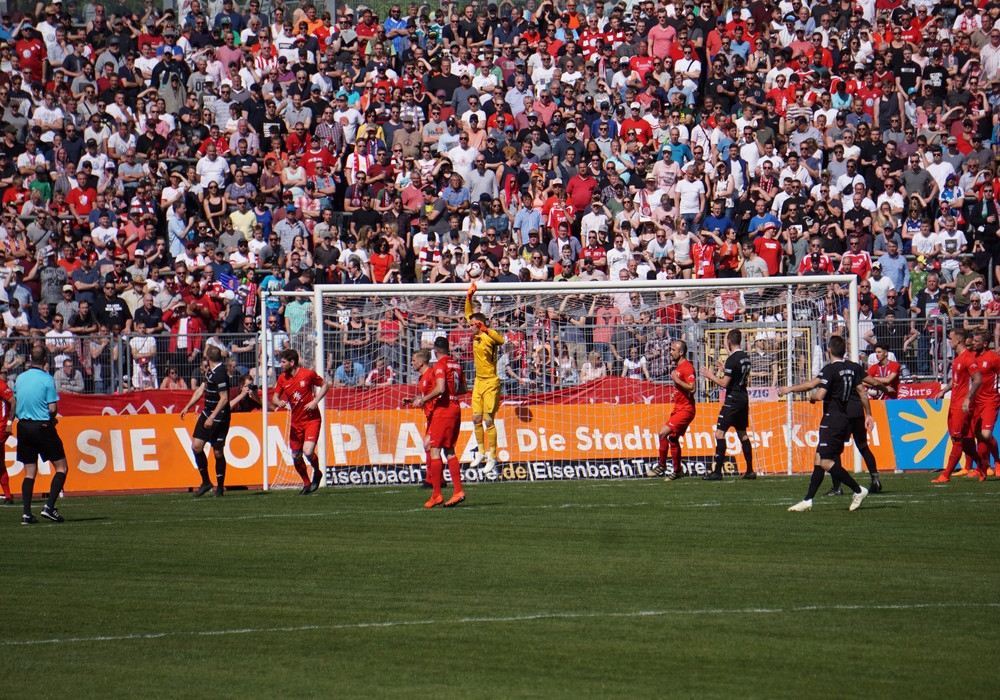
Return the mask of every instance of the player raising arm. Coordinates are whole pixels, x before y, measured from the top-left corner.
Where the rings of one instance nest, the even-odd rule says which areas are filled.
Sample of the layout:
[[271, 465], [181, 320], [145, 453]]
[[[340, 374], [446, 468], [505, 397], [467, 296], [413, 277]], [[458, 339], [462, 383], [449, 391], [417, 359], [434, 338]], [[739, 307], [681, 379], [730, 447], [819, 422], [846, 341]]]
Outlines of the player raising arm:
[[[288, 441], [293, 457], [293, 467], [302, 479], [304, 485], [299, 495], [307, 495], [317, 490], [322, 480], [322, 470], [315, 452], [322, 425], [322, 420], [319, 406], [331, 386], [330, 382], [313, 371], [299, 365], [300, 359], [296, 349], [285, 349], [279, 354], [281, 371], [277, 379], [271, 398], [271, 404], [274, 409], [287, 408], [291, 410], [291, 418]], [[310, 481], [305, 462], [313, 468], [312, 477]]]
[[857, 394], [862, 404], [866, 422], [871, 419], [870, 407], [866, 390], [863, 385], [864, 369], [856, 363], [845, 360], [846, 342], [842, 336], [832, 336], [828, 344], [828, 351], [831, 361], [821, 371], [818, 378], [789, 387], [778, 388], [778, 395], [783, 396], [789, 393], [813, 391], [810, 401], [823, 401], [824, 411], [819, 430], [819, 437], [813, 471], [805, 500], [790, 507], [789, 511], [799, 512], [811, 509], [813, 500], [827, 472], [838, 482], [847, 485], [855, 495], [848, 510], [856, 510], [868, 494], [868, 490], [860, 486], [841, 465], [841, 455], [851, 433], [848, 406], [852, 393]]
[[684, 477], [681, 461], [681, 450], [680, 439], [686, 432], [696, 413], [694, 394], [696, 383], [696, 376], [693, 365], [687, 358], [687, 344], [683, 341], [674, 341], [669, 348], [670, 360], [676, 366], [669, 375], [676, 388], [674, 404], [668, 422], [659, 429], [659, 452], [657, 468], [647, 470], [647, 476], [659, 476], [665, 471], [667, 455], [669, 450], [673, 471], [665, 480], [670, 481]]
[[488, 327], [488, 319], [482, 312], [474, 312], [473, 297], [476, 291], [476, 285], [473, 281], [468, 290], [465, 302], [465, 315], [474, 332], [473, 343], [473, 356], [476, 375], [471, 400], [474, 430], [479, 452], [470, 466], [477, 468], [486, 457], [483, 476], [495, 475], [497, 462], [497, 432], [494, 421], [500, 402], [500, 380], [496, 369], [499, 350], [506, 341], [505, 336]]
[[756, 479], [756, 474], [753, 468], [752, 444], [747, 434], [749, 419], [749, 398], [747, 387], [751, 371], [751, 359], [741, 348], [742, 334], [739, 329], [732, 329], [727, 333], [725, 341], [728, 354], [725, 364], [717, 361], [716, 373], [706, 366], [702, 368], [702, 375], [726, 391], [726, 397], [718, 417], [715, 435], [717, 442], [714, 469], [702, 478], [706, 480], [722, 480], [722, 467], [726, 449], [726, 433], [731, 428], [735, 429], [742, 446], [742, 451], [747, 465], [743, 479]]
[[970, 405], [980, 385], [982, 377], [975, 365], [976, 357], [967, 330], [960, 328], [950, 330], [949, 341], [954, 356], [950, 381], [942, 387], [934, 399], [939, 400], [951, 390], [951, 397], [947, 420], [948, 431], [952, 441], [952, 446], [948, 456], [944, 472], [931, 483], [948, 483], [963, 453], [968, 457], [969, 463], [974, 464], [978, 461], [977, 449]]
[[[434, 349], [438, 359], [433, 367], [429, 366], [429, 354], [425, 349], [414, 352], [412, 365], [421, 375], [418, 387], [419, 393], [413, 402], [414, 406], [423, 408], [427, 419], [427, 429], [424, 442], [425, 448], [429, 454], [427, 477], [433, 488], [432, 498], [424, 504], [427, 509], [441, 504], [445, 507], [453, 507], [466, 499], [461, 480], [460, 466], [455, 450], [461, 427], [461, 409], [455, 397], [466, 392], [467, 388], [461, 364], [451, 357], [448, 338], [439, 337], [434, 340]], [[443, 475], [442, 451], [447, 461], [453, 489], [453, 497], [445, 503], [441, 494]]]

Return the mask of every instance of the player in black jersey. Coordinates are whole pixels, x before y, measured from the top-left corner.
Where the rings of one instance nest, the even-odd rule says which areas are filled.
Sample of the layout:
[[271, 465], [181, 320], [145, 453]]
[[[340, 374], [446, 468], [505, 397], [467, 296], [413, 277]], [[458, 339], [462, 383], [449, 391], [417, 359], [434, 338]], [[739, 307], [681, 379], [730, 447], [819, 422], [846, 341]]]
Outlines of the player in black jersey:
[[[735, 429], [741, 443], [746, 465], [745, 479], [756, 479], [756, 474], [753, 468], [752, 444], [747, 434], [749, 419], [749, 399], [747, 388], [751, 370], [751, 360], [741, 347], [743, 334], [737, 329], [731, 329], [726, 336], [726, 347], [729, 355], [724, 365], [721, 361], [717, 362], [716, 371], [704, 366], [701, 371], [702, 375], [726, 391], [726, 397], [718, 417], [715, 435], [717, 442], [714, 469], [702, 478], [706, 480], [721, 480], [723, 462], [726, 450], [726, 433], [731, 428]], [[715, 372], [721, 372], [721, 376]]]
[[[875, 425], [870, 411], [866, 413], [858, 393], [852, 392], [849, 397], [846, 412], [849, 424], [850, 434], [870, 473], [871, 481], [869, 489], [870, 493], [882, 493], [882, 485], [880, 480], [875, 457], [868, 443], [868, 431]], [[798, 385], [797, 391], [804, 392], [811, 391], [821, 386], [821, 375]], [[869, 376], [866, 371], [863, 377], [863, 385], [878, 389], [883, 387], [876, 378]], [[832, 473], [833, 487], [824, 495], [831, 496], [843, 494], [840, 482]], [[778, 395], [783, 396], [792, 391], [793, 387], [785, 390], [779, 389]]]
[[825, 407], [820, 427], [814, 468], [806, 498], [788, 509], [797, 512], [811, 510], [813, 500], [827, 472], [838, 482], [848, 486], [855, 494], [849, 510], [857, 510], [868, 494], [868, 490], [858, 485], [851, 475], [841, 466], [841, 454], [851, 433], [851, 424], [848, 409], [852, 394], [858, 394], [866, 421], [871, 419], [870, 405], [863, 382], [866, 372], [859, 364], [845, 360], [846, 342], [842, 336], [832, 336], [829, 342], [828, 349], [831, 361], [820, 372], [817, 385], [815, 379], [792, 386], [778, 388], [778, 395], [783, 396], [793, 392], [805, 392], [815, 388], [809, 401], [822, 400]]
[[223, 497], [226, 466], [224, 450], [231, 419], [229, 400], [229, 376], [223, 364], [221, 350], [216, 346], [210, 344], [204, 352], [210, 366], [204, 382], [195, 392], [180, 414], [181, 421], [188, 411], [204, 396], [204, 404], [192, 436], [192, 451], [203, 482], [193, 496], [200, 497], [213, 488], [208, 473], [208, 460], [204, 450], [205, 444], [210, 443], [214, 453], [217, 479], [215, 497]]
[[[871, 479], [869, 491], [877, 494], [883, 492], [875, 457], [868, 443], [868, 432], [875, 424], [870, 414], [866, 414], [858, 394], [852, 392], [847, 408], [847, 414], [849, 422], [851, 435], [870, 475]], [[837, 478], [831, 474], [833, 486], [826, 496], [842, 495], [842, 488]], [[875, 378], [869, 376], [865, 373], [863, 383], [874, 388], [882, 388]]]

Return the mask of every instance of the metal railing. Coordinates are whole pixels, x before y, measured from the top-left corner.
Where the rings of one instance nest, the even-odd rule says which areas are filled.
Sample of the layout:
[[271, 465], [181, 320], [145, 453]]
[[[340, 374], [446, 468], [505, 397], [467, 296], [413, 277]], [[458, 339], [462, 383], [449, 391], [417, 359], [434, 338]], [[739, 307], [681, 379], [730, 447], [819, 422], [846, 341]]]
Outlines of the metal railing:
[[[825, 343], [834, 328], [819, 319], [792, 322], [694, 323], [619, 324], [611, 332], [592, 323], [570, 331], [558, 324], [510, 323], [498, 328], [509, 337], [498, 365], [506, 394], [523, 394], [572, 387], [599, 376], [628, 376], [655, 382], [670, 382], [666, 353], [672, 340], [686, 340], [696, 370], [725, 358], [724, 336], [734, 326], [744, 331], [744, 347], [755, 362], [750, 386], [767, 387], [784, 384], [789, 376], [796, 381], [812, 376], [824, 362]], [[70, 393], [107, 394], [158, 388], [165, 382], [176, 388], [196, 388], [205, 369], [204, 349], [211, 344], [219, 346], [235, 386], [245, 374], [257, 378], [262, 351], [272, 382], [279, 365], [276, 355], [285, 345], [302, 350], [304, 364], [314, 365], [312, 325], [281, 335], [275, 349], [262, 348], [262, 333], [186, 335], [94, 335], [63, 340], [21, 337], [3, 338], [0, 372], [10, 384], [26, 366], [31, 344], [44, 340], [51, 351], [50, 369], [61, 391]], [[325, 361], [321, 371], [332, 379], [344, 360], [360, 366], [364, 375], [355, 386], [363, 386], [379, 360], [394, 371], [393, 384], [416, 382], [409, 368], [409, 358], [416, 349], [430, 348], [436, 335], [449, 336], [455, 357], [461, 361], [472, 383], [471, 331], [462, 321], [432, 327], [412, 325], [400, 327], [399, 333], [380, 339], [377, 322], [368, 322], [363, 329], [324, 331]], [[876, 341], [884, 344], [900, 364], [903, 382], [947, 381], [952, 353], [946, 338], [952, 328], [986, 329], [995, 340], [1000, 331], [996, 317], [938, 316], [931, 319], [859, 321], [861, 360], [865, 365]], [[712, 399], [715, 393], [708, 386], [699, 385], [699, 399]], [[372, 377], [367, 386], [377, 386], [384, 375]], [[627, 369], [630, 357], [642, 366]]]

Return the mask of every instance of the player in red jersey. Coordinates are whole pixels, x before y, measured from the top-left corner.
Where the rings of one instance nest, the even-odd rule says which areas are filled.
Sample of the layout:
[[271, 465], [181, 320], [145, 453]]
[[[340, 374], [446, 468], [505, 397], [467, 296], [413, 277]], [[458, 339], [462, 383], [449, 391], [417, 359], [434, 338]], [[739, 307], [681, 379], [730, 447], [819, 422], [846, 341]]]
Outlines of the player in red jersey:
[[974, 394], [970, 391], [970, 395], [967, 400], [973, 407], [972, 419], [977, 441], [978, 464], [975, 471], [981, 481], [986, 480], [991, 454], [996, 463], [1000, 463], [998, 452], [998, 445], [993, 433], [1000, 407], [1000, 392], [998, 392], [997, 382], [1000, 375], [1000, 355], [989, 349], [990, 333], [979, 329], [973, 335], [973, 348], [976, 354], [974, 368], [981, 376], [980, 386]]
[[[314, 450], [323, 426], [319, 407], [332, 383], [312, 370], [299, 366], [299, 353], [294, 349], [286, 349], [280, 353], [281, 370], [272, 393], [271, 402], [274, 408], [287, 408], [291, 410], [291, 418], [288, 442], [293, 458], [293, 466], [302, 479], [304, 485], [299, 495], [307, 495], [318, 489], [323, 474]], [[313, 470], [311, 481], [305, 465], [307, 461]]]
[[869, 397], [876, 399], [897, 399], [901, 368], [900, 363], [890, 359], [888, 348], [878, 342], [875, 346], [876, 363], [868, 368], [867, 372], [868, 376], [876, 381], [879, 386], [869, 390]]
[[[466, 499], [461, 483], [460, 466], [455, 450], [461, 428], [461, 409], [455, 397], [468, 391], [461, 363], [450, 357], [450, 347], [447, 338], [439, 337], [434, 341], [434, 349], [438, 358], [433, 367], [428, 366], [429, 352], [420, 350], [413, 354], [413, 368], [422, 374], [418, 385], [419, 393], [413, 402], [414, 406], [423, 408], [427, 419], [427, 430], [424, 443], [429, 454], [427, 479], [433, 487], [431, 499], [424, 504], [427, 509], [442, 504], [446, 507], [453, 507]], [[442, 451], [447, 461], [454, 491], [452, 498], [445, 502], [441, 493], [443, 474]]]
[[[15, 400], [13, 392], [4, 380], [0, 378], [0, 451], [3, 450], [10, 433], [15, 407]], [[7, 472], [5, 454], [0, 454], [0, 488], [2, 488], [4, 498], [3, 505], [13, 505], [13, 499], [9, 484], [9, 476]]]
[[978, 460], [977, 450], [972, 422], [972, 415], [969, 409], [970, 397], [976, 395], [981, 382], [981, 374], [975, 370], [976, 356], [972, 349], [967, 346], [968, 334], [965, 329], [957, 328], [950, 331], [949, 340], [954, 355], [950, 382], [943, 386], [934, 399], [939, 401], [950, 389], [951, 397], [948, 415], [948, 430], [952, 441], [952, 445], [943, 474], [932, 481], [932, 483], [947, 483], [955, 469], [963, 452], [974, 462]]
[[647, 476], [659, 476], [665, 471], [667, 455], [669, 450], [673, 471], [665, 480], [670, 481], [684, 476], [681, 460], [681, 451], [680, 438], [684, 436], [696, 413], [694, 394], [696, 383], [696, 376], [693, 364], [686, 358], [688, 345], [683, 341], [674, 341], [669, 348], [670, 358], [675, 367], [670, 376], [676, 388], [674, 405], [668, 420], [659, 430], [659, 454], [657, 467], [648, 469]]

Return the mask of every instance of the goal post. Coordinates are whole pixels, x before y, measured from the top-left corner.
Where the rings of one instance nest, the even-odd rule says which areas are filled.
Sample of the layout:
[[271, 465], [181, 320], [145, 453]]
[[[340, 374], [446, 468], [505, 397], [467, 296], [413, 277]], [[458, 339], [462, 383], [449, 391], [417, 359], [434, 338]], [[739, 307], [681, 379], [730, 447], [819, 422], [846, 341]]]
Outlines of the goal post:
[[[479, 283], [474, 304], [507, 339], [499, 357], [504, 399], [497, 417], [502, 479], [567, 478], [565, 474], [637, 477], [657, 458], [656, 432], [670, 414], [673, 388], [663, 354], [671, 341], [684, 340], [696, 369], [725, 358], [725, 334], [734, 327], [743, 330], [743, 347], [756, 362], [751, 384], [751, 421], [755, 466], [763, 474], [788, 474], [811, 464], [813, 445], [807, 437], [818, 423], [815, 411], [801, 396], [777, 399], [775, 387], [808, 380], [824, 362], [825, 341], [833, 331], [847, 335], [850, 357], [859, 360], [857, 279], [853, 276], [832, 275], [754, 279], [656, 280], [617, 282]], [[431, 349], [435, 337], [446, 336], [472, 387], [471, 332], [464, 315], [466, 284], [318, 285], [309, 292], [261, 292], [264, 322], [258, 371], [265, 407], [277, 372], [276, 345], [298, 348], [304, 363], [332, 381], [339, 371], [350, 387], [331, 389], [324, 403], [323, 429], [317, 450], [329, 484], [408, 483], [418, 478], [422, 465], [423, 415], [407, 404], [417, 390], [409, 361], [415, 349]], [[287, 415], [262, 411], [263, 481], [266, 489], [300, 486], [287, 449]], [[721, 396], [715, 386], [699, 377], [696, 392], [698, 418], [683, 444], [685, 469], [699, 474], [714, 453], [713, 430]], [[458, 451], [465, 478], [476, 482], [480, 475], [465, 466], [476, 451], [467, 398], [463, 398], [463, 428]], [[734, 436], [729, 435], [730, 468], [743, 461]], [[283, 309], [285, 322], [269, 322], [270, 310]]]

